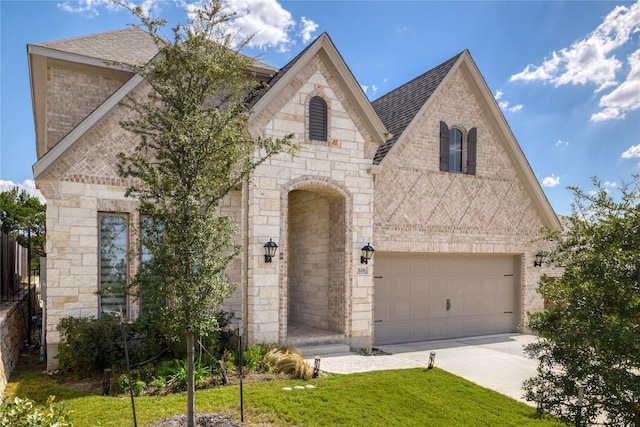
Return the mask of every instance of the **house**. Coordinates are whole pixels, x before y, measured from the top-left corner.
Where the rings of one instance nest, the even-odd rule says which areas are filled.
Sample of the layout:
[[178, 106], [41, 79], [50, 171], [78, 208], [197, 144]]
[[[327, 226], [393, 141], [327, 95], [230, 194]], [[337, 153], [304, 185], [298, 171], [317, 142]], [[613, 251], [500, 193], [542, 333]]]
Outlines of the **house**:
[[[543, 303], [535, 288], [544, 268], [533, 265], [541, 227], [558, 228], [560, 224], [506, 121], [468, 51], [459, 54], [370, 103], [327, 33], [321, 35], [281, 70], [255, 61], [256, 78], [269, 82], [268, 89], [254, 102], [249, 124], [251, 135], [265, 137], [293, 133], [303, 147], [297, 155], [280, 154], [255, 169], [251, 183], [227, 196], [222, 210], [232, 215], [240, 226], [244, 252], [232, 267], [231, 276], [241, 284], [223, 308], [236, 314], [251, 343], [274, 342], [298, 345], [324, 341], [342, 342], [357, 350], [379, 344], [428, 340], [517, 331], [528, 311], [541, 310]], [[128, 251], [137, 244], [136, 227], [140, 220], [135, 200], [123, 197], [127, 182], [118, 175], [116, 153], [130, 151], [136, 140], [118, 125], [126, 113], [118, 104], [127, 94], [144, 86], [142, 79], [113, 63], [146, 63], [157, 53], [146, 32], [130, 29], [28, 46], [38, 161], [33, 166], [35, 182], [47, 200], [47, 277], [45, 300], [48, 367], [54, 367], [59, 335], [55, 326], [65, 316], [98, 316], [105, 310], [123, 305], [127, 316], [135, 319], [140, 307], [125, 298], [100, 298], [95, 292], [109, 282], [113, 265], [130, 277], [141, 262]], [[272, 241], [279, 247], [271, 262], [264, 256], [265, 244]], [[119, 251], [101, 255], [100, 247], [107, 238]], [[362, 257], [361, 249], [370, 245], [375, 251], [370, 261]], [[115, 227], [118, 236], [104, 235]]]

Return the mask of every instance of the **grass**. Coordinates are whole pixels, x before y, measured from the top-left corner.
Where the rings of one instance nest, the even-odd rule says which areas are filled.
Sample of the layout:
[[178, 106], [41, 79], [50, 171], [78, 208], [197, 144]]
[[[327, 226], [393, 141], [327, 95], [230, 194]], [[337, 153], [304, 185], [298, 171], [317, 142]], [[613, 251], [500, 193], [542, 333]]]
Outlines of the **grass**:
[[[553, 421], [535, 418], [535, 409], [517, 401], [481, 387], [434, 367], [431, 371], [420, 369], [406, 369], [327, 377], [310, 380], [282, 380], [244, 385], [245, 422], [249, 425], [300, 426], [342, 425], [347, 426], [556, 426], [564, 425]], [[28, 397], [42, 404], [51, 393], [72, 412], [72, 420], [77, 427], [110, 426], [118, 427], [133, 425], [129, 396], [109, 397], [91, 395], [76, 391], [56, 382], [46, 375], [32, 370], [19, 370], [12, 378], [7, 389], [7, 396]], [[170, 416], [184, 413], [186, 402], [185, 393], [159, 397], [143, 396], [135, 399], [138, 425], [143, 426]], [[239, 386], [229, 386], [221, 388], [196, 391], [196, 412], [212, 412], [227, 413], [239, 418]], [[300, 389], [294, 387], [308, 385], [315, 387]]]

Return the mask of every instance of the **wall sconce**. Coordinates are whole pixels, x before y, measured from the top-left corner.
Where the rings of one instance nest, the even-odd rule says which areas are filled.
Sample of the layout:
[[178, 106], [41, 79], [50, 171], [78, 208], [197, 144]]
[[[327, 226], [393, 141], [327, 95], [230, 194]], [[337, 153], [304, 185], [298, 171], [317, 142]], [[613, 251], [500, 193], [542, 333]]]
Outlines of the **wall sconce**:
[[534, 265], [534, 267], [541, 267], [544, 260], [544, 254], [540, 251], [538, 251], [535, 256]]
[[360, 250], [362, 251], [361, 260], [361, 264], [368, 264], [368, 259], [369, 261], [372, 257], [374, 252], [374, 248], [368, 243]]
[[272, 262], [272, 258], [274, 257], [278, 247], [277, 244], [270, 239], [269, 242], [265, 243], [264, 248], [265, 252], [264, 257], [265, 255], [265, 263], [270, 263]]

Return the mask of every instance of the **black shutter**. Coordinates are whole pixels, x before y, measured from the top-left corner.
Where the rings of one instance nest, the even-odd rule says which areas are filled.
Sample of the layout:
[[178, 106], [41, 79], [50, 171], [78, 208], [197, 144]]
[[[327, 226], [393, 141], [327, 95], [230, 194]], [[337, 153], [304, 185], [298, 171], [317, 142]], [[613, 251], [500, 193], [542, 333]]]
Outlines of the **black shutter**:
[[473, 127], [475, 128], [470, 129], [468, 135], [468, 142], [467, 165], [467, 174], [474, 175], [476, 174], [476, 151], [477, 143], [477, 128]]
[[449, 171], [449, 129], [446, 123], [440, 120], [440, 171]]
[[325, 100], [317, 95], [311, 98], [309, 105], [309, 140], [326, 141], [327, 139], [327, 108]]

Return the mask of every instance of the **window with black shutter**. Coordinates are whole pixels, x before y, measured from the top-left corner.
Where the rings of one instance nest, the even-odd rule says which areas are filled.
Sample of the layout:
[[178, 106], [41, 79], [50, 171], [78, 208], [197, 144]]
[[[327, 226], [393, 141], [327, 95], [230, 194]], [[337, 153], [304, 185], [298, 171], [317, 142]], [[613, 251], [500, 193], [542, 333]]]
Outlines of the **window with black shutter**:
[[463, 173], [471, 175], [476, 175], [477, 139], [477, 128], [471, 128], [468, 133], [465, 140], [463, 131], [455, 127], [450, 128], [445, 122], [440, 121], [440, 138], [439, 142], [440, 148], [440, 155], [439, 162], [441, 171]]
[[324, 99], [319, 96], [315, 96], [310, 99], [309, 106], [309, 139], [319, 141], [327, 141], [327, 105]]

